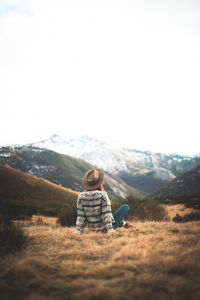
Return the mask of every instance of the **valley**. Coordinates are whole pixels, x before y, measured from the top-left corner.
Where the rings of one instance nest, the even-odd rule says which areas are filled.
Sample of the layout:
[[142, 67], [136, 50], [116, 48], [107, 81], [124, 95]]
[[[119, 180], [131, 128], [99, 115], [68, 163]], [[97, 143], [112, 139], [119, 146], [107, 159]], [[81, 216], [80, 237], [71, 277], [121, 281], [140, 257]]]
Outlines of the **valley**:
[[95, 138], [86, 136], [72, 139], [67, 139], [56, 134], [45, 140], [30, 144], [24, 145], [13, 145], [0, 148], [0, 164], [6, 164], [12, 167], [62, 186], [79, 192], [83, 190], [82, 181], [83, 175], [90, 169], [94, 167], [99, 167], [103, 169], [105, 173], [105, 188], [111, 199], [124, 199], [129, 195], [141, 199], [151, 197], [159, 199], [167, 198], [174, 199], [185, 200], [189, 199], [196, 205], [199, 195], [199, 173], [200, 159], [199, 155], [192, 157], [175, 154], [154, 153], [149, 151], [142, 151], [116, 144]]

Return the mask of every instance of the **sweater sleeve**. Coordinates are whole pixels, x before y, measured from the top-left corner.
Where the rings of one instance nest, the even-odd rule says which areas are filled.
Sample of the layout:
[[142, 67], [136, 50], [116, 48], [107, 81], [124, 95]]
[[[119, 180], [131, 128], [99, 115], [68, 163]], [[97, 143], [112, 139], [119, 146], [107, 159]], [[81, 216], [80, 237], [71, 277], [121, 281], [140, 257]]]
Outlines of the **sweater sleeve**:
[[87, 222], [84, 210], [81, 202], [80, 196], [79, 194], [77, 201], [77, 215], [76, 226], [76, 230], [81, 233], [83, 233], [84, 229], [85, 225], [86, 227]]
[[102, 208], [102, 220], [105, 227], [107, 233], [110, 232], [114, 231], [112, 223], [116, 222], [115, 221], [112, 214], [111, 207], [111, 202], [106, 192], [104, 191], [103, 195]]

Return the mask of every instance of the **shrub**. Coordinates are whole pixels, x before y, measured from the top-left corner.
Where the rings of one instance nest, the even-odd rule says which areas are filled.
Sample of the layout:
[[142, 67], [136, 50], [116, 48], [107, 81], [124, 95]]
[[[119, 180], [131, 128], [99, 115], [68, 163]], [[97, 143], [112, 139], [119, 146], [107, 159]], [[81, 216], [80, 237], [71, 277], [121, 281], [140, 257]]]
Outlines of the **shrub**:
[[23, 225], [23, 226], [28, 227], [29, 227], [36, 226], [34, 227], [40, 226], [38, 227], [43, 226], [49, 226], [50, 224], [43, 221], [43, 220], [40, 216], [35, 222], [31, 221], [33, 222], [29, 222]]
[[36, 210], [35, 208], [36, 214], [49, 216], [54, 217], [58, 217], [60, 215], [60, 211], [62, 207], [63, 206], [57, 206], [53, 204], [50, 206], [46, 206], [48, 205], [41, 207], [41, 206], [36, 208]]
[[196, 221], [200, 220], [200, 212], [193, 212], [189, 214], [185, 214], [184, 216], [179, 216], [181, 215], [177, 214], [176, 215], [173, 219], [173, 221], [178, 223], [181, 222], [187, 222]]
[[[126, 219], [131, 219], [143, 221], [149, 220], [147, 221], [167, 221], [170, 219], [166, 210], [159, 202], [158, 200], [153, 199], [141, 200], [137, 199], [132, 196], [128, 196], [125, 201], [122, 202], [118, 200], [113, 200], [112, 203], [112, 213], [113, 213], [123, 204], [128, 204], [130, 208], [129, 214]], [[75, 203], [71, 205], [72, 206], [68, 205], [64, 206], [58, 218], [57, 222], [63, 226], [75, 226], [76, 224], [77, 211], [76, 210], [76, 203]]]
[[23, 229], [13, 223], [13, 222], [9, 217], [5, 217], [1, 215], [0, 216], [0, 256], [2, 256], [6, 254], [7, 253], [13, 253], [19, 250], [23, 247], [24, 247], [27, 242], [28, 236], [23, 230]]
[[76, 225], [76, 221], [77, 213], [76, 203], [75, 203], [71, 205], [65, 205], [61, 211], [61, 212], [58, 218], [57, 222], [63, 226], [74, 226]]
[[143, 221], [164, 221], [162, 220], [168, 221], [169, 217], [167, 212], [165, 208], [160, 204], [158, 200], [152, 199], [141, 200], [137, 199], [132, 196], [128, 196], [124, 202], [125, 203], [129, 205], [130, 209], [127, 219], [131, 219]]
[[16, 201], [10, 200], [1, 200], [0, 203], [0, 210], [2, 215], [10, 217], [12, 219], [27, 219], [32, 217], [32, 216], [35, 212], [34, 208], [30, 205], [24, 203], [20, 203]]

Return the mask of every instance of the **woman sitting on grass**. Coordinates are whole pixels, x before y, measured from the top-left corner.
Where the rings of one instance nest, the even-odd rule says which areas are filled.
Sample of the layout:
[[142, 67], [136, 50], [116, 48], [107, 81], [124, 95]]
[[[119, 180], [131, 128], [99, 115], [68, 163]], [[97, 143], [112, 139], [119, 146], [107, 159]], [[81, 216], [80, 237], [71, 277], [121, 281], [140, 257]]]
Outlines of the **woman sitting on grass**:
[[81, 234], [84, 230], [84, 228], [87, 224], [90, 230], [107, 233], [112, 233], [116, 228], [121, 227], [129, 228], [130, 227], [135, 227], [130, 222], [124, 221], [124, 217], [128, 215], [129, 209], [129, 205], [124, 204], [119, 208], [112, 215], [111, 207], [111, 203], [109, 198], [106, 192], [103, 187], [104, 174], [101, 169], [96, 168], [90, 170], [84, 175], [83, 180], [83, 184], [85, 188], [84, 192], [80, 193], [78, 197], [77, 204], [77, 212], [76, 229], [75, 233]]

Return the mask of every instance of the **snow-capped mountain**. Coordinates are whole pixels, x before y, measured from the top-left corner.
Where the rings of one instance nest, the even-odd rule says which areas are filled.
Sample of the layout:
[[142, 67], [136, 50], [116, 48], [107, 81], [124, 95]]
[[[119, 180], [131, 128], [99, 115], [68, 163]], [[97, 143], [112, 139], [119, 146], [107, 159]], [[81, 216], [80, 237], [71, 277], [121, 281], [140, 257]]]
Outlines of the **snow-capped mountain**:
[[161, 172], [163, 175], [164, 169], [177, 173], [181, 172], [181, 168], [183, 161], [187, 163], [191, 161], [191, 157], [187, 156], [182, 156], [175, 154], [169, 154], [155, 153], [148, 151], [143, 151], [127, 148], [120, 145], [95, 138], [84, 136], [77, 138], [66, 139], [56, 134], [47, 139], [34, 144], [31, 144], [37, 147], [46, 148], [57, 152], [84, 159], [84, 160], [105, 170], [111, 173], [117, 174], [120, 172], [133, 172], [140, 173], [146, 170], [158, 169], [161, 168]]
[[78, 138], [69, 138], [67, 139], [59, 135], [55, 134], [49, 138], [39, 142], [31, 144], [32, 146], [49, 149], [54, 151], [72, 156], [77, 158], [81, 158], [91, 164], [101, 168], [108, 172], [116, 175], [122, 178], [127, 183], [132, 186], [147, 192], [151, 192], [159, 188], [173, 179], [179, 174], [191, 169], [197, 165], [197, 159], [187, 156], [183, 156], [176, 154], [171, 154], [155, 153], [148, 151], [142, 151], [125, 147], [114, 143], [109, 142], [96, 138], [86, 136], [82, 136]]
[[[108, 172], [116, 174], [121, 171], [129, 172], [129, 168], [126, 162], [131, 159], [131, 155], [126, 151], [120, 147], [120, 146], [105, 142], [99, 139], [86, 136], [83, 136], [79, 138], [71, 139], [66, 140], [66, 139], [58, 135], [53, 135], [48, 139], [32, 144], [37, 147], [46, 148], [54, 151], [72, 156], [77, 158], [81, 158], [88, 162], [101, 168]], [[135, 164], [134, 160], [132, 159], [134, 164]]]

